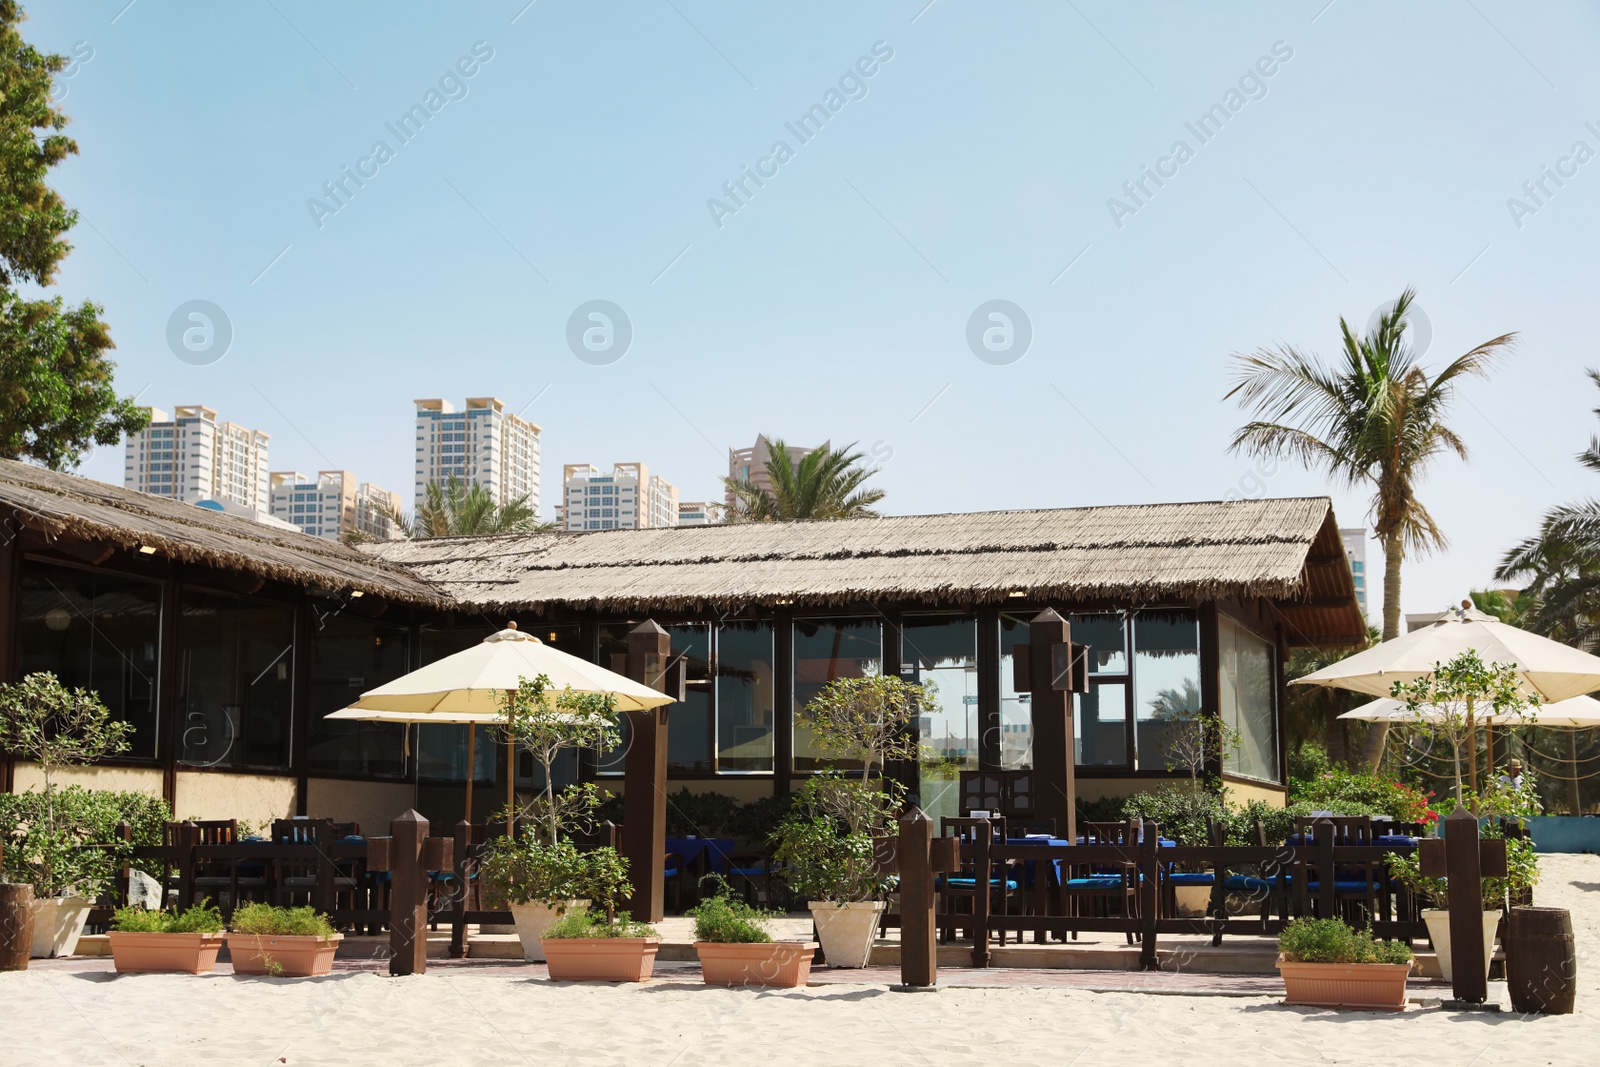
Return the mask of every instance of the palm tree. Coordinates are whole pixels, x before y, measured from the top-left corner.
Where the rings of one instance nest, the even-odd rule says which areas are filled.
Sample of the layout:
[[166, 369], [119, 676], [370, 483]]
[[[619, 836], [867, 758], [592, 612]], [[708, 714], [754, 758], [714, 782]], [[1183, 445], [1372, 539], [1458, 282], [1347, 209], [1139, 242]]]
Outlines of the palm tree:
[[[1506, 554], [1495, 574], [1496, 580], [1529, 580], [1522, 594], [1533, 603], [1526, 613], [1526, 627], [1547, 636], [1593, 651], [1600, 650], [1600, 499], [1555, 507], [1544, 516], [1538, 534], [1521, 542]], [[1600, 472], [1600, 437], [1592, 436], [1588, 447], [1576, 457], [1589, 470]], [[1600, 387], [1600, 371], [1591, 369], [1586, 373]]]
[[747, 478], [723, 478], [734, 499], [729, 521], [742, 522], [762, 522], [834, 519], [875, 516], [872, 506], [885, 497], [884, 490], [862, 488], [863, 483], [877, 471], [859, 466], [863, 453], [850, 451], [855, 443], [837, 449], [822, 447], [809, 452], [796, 464], [791, 463], [789, 451], [782, 440], [772, 439], [765, 467], [771, 490]]
[[525, 495], [497, 504], [486, 487], [477, 483], [465, 485], [453, 475], [445, 485], [430, 481], [413, 517], [390, 511], [388, 516], [406, 538], [421, 539], [444, 537], [481, 536], [507, 533], [548, 531], [555, 528], [555, 522], [540, 523]]
[[[1385, 556], [1383, 640], [1392, 640], [1400, 634], [1401, 566], [1408, 552], [1418, 554], [1444, 547], [1446, 539], [1414, 490], [1431, 459], [1446, 451], [1466, 459], [1465, 443], [1445, 421], [1458, 379], [1468, 375], [1485, 376], [1499, 354], [1515, 345], [1516, 333], [1505, 334], [1474, 347], [1431, 378], [1419, 364], [1406, 336], [1407, 314], [1416, 293], [1408, 287], [1372, 331], [1358, 337], [1341, 317], [1342, 357], [1331, 367], [1287, 344], [1235, 357], [1239, 368], [1228, 394], [1258, 417], [1236, 431], [1229, 450], [1263, 458], [1291, 458], [1311, 469], [1322, 469], [1349, 488], [1370, 483], [1373, 491], [1370, 519]], [[1387, 725], [1377, 723], [1368, 732], [1362, 759], [1375, 769], [1384, 753]]]

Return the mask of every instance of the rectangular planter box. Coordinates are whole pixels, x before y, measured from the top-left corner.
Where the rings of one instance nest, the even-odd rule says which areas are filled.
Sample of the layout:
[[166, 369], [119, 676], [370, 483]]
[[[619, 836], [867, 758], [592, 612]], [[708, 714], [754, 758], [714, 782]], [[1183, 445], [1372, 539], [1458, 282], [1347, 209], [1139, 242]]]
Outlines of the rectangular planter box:
[[1406, 1003], [1406, 980], [1412, 964], [1333, 964], [1292, 962], [1280, 959], [1276, 964], [1286, 983], [1286, 1004], [1305, 1006], [1370, 1010], [1403, 1010]]
[[167, 933], [111, 931], [108, 935], [116, 970], [120, 973], [176, 973], [205, 974], [213, 970], [225, 936], [221, 933]]
[[226, 935], [235, 975], [271, 975], [285, 977], [309, 977], [329, 974], [342, 934], [336, 934], [327, 939], [310, 935], [259, 935], [233, 932]]
[[695, 946], [701, 963], [703, 980], [707, 985], [795, 988], [807, 985], [817, 942], [778, 941], [769, 943], [734, 943], [696, 942]]
[[580, 938], [560, 939], [544, 938], [541, 943], [547, 962], [550, 979], [560, 981], [589, 981], [642, 982], [650, 979], [660, 944], [660, 938]]

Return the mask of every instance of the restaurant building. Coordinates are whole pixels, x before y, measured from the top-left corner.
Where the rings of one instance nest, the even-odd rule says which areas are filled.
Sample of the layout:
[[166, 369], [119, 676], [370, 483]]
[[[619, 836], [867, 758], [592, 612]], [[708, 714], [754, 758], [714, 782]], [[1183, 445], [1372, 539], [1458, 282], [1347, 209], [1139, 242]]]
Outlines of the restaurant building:
[[[610, 667], [631, 628], [648, 618], [663, 626], [687, 668], [686, 699], [670, 711], [669, 779], [746, 800], [787, 791], [827, 764], [815, 751], [798, 712], [831, 679], [890, 671], [937, 688], [918, 723], [930, 756], [909, 774], [925, 809], [954, 814], [958, 771], [1030, 766], [1029, 696], [1013, 689], [1013, 649], [1027, 642], [1027, 621], [1047, 607], [1070, 619], [1073, 642], [1090, 646], [1089, 686], [1073, 699], [1078, 796], [1123, 795], [1177, 776], [1168, 731], [1196, 711], [1217, 713], [1240, 737], [1214, 768], [1238, 798], [1283, 801], [1285, 774], [1282, 665], [1291, 648], [1357, 644], [1365, 629], [1330, 501], [1312, 498], [1082, 508], [390, 542], [358, 549], [21, 463], [0, 462], [0, 680], [51, 670], [67, 684], [90, 687], [135, 730], [132, 750], [73, 777], [167, 796], [180, 817], [328, 816], [380, 826], [413, 804], [435, 821], [458, 819], [467, 769], [466, 727], [329, 722], [322, 718], [373, 687], [476, 642], [512, 620], [554, 646]], [[473, 778], [499, 796], [503, 771], [488, 729], [480, 727]], [[37, 788], [38, 768], [6, 756], [0, 789]], [[572, 769], [620, 788], [620, 759], [604, 754]], [[531, 767], [518, 766], [518, 784], [532, 788]]]

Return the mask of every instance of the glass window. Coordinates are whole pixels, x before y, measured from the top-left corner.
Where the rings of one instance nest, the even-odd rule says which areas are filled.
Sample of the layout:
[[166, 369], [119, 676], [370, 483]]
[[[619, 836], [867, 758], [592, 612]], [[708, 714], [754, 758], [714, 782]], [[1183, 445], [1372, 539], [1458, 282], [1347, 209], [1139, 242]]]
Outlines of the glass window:
[[907, 618], [902, 626], [903, 659], [916, 665], [918, 682], [933, 689], [932, 700], [921, 711], [917, 725], [924, 750], [919, 804], [931, 819], [959, 815], [959, 770], [978, 768], [982, 726], [978, 709], [976, 621], [971, 618]]
[[1127, 741], [1127, 684], [1123, 681], [1094, 681], [1087, 693], [1075, 694], [1074, 759], [1078, 766], [1128, 766]]
[[289, 765], [293, 676], [294, 609], [288, 606], [188, 590], [183, 590], [179, 628], [182, 659], [178, 705], [181, 714], [178, 761], [188, 765], [283, 769]]
[[795, 661], [794, 678], [794, 768], [797, 772], [816, 771], [832, 767], [847, 769], [860, 767], [859, 760], [834, 760], [825, 758], [816, 749], [811, 732], [801, 724], [804, 706], [828, 683], [839, 678], [873, 676], [880, 673], [882, 657], [882, 625], [877, 619], [824, 621], [797, 619], [794, 624]]
[[123, 758], [154, 759], [157, 751], [156, 688], [160, 626], [161, 587], [158, 582], [24, 559], [21, 568], [18, 646], [20, 674], [50, 671], [66, 686], [92, 689], [116, 718], [134, 727]]
[[1001, 737], [1001, 766], [1005, 769], [1030, 769], [1032, 765], [1032, 748], [1030, 694], [1017, 692], [1014, 687], [1014, 663], [1013, 650], [1016, 646], [1029, 644], [1028, 620], [1017, 616], [1001, 614], [1000, 706], [1002, 730]]
[[1198, 625], [1193, 611], [1151, 611], [1138, 613], [1134, 621], [1134, 685], [1137, 758], [1140, 770], [1163, 770], [1172, 760], [1172, 749], [1166, 735], [1170, 720], [1200, 712]]
[[1218, 625], [1220, 697], [1222, 723], [1239, 735], [1239, 746], [1224, 751], [1224, 769], [1229, 773], [1276, 783], [1280, 778], [1276, 748], [1274, 702], [1275, 676], [1272, 645], [1223, 616]]
[[725, 622], [717, 626], [715, 658], [715, 691], [718, 767], [721, 772], [769, 772], [773, 771], [774, 689], [773, 632], [770, 622]]
[[323, 717], [350, 704], [364, 692], [404, 674], [408, 671], [409, 636], [406, 630], [346, 616], [323, 618], [311, 639], [308, 771], [343, 774], [383, 778], [405, 777], [405, 726], [400, 724], [329, 720]]
[[1097, 674], [1123, 675], [1127, 673], [1128, 667], [1124, 619], [1121, 613], [1074, 615], [1069, 618], [1073, 644], [1086, 645], [1091, 649], [1090, 672]]

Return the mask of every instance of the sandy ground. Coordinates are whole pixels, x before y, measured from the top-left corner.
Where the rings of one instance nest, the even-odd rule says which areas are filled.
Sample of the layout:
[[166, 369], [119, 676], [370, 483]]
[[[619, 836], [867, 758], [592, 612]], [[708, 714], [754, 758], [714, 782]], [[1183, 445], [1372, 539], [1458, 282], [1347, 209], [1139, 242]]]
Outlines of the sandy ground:
[[1580, 955], [1578, 1014], [1558, 1017], [1450, 1013], [1425, 1007], [1394, 1015], [1287, 1008], [1272, 998], [1103, 993], [1059, 987], [947, 988], [932, 994], [898, 994], [881, 985], [825, 985], [785, 992], [710, 989], [679, 973], [642, 986], [556, 984], [515, 971], [459, 968], [401, 980], [360, 972], [297, 981], [211, 976], [118, 976], [104, 972], [45, 968], [0, 975], [0, 1064], [344, 1064], [789, 1064], [957, 1065], [1113, 1063], [1503, 1065], [1600, 1064], [1600, 856], [1546, 856], [1539, 903], [1572, 910]]

